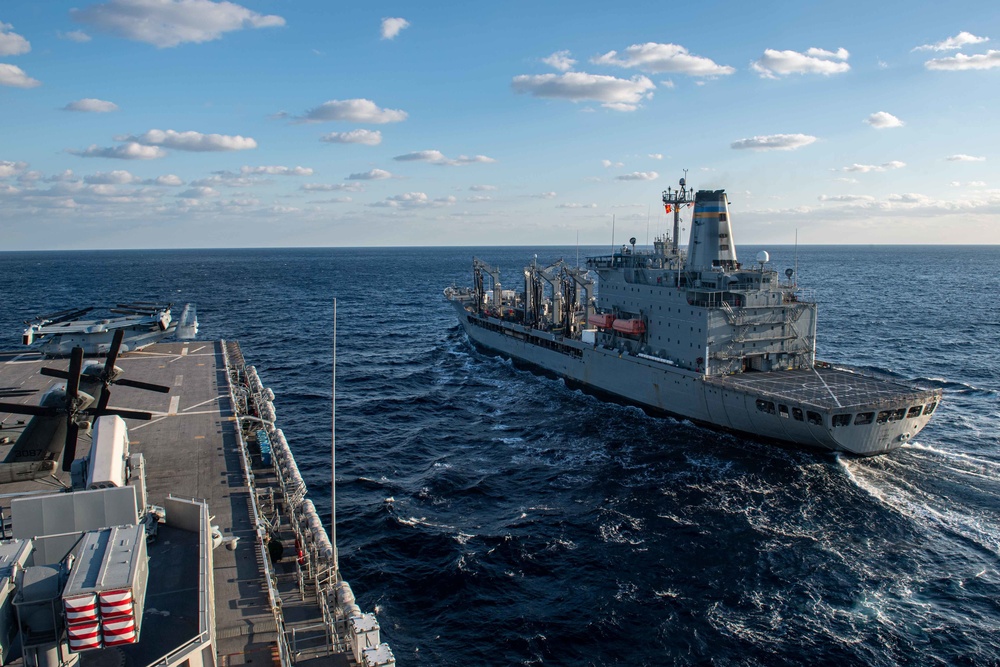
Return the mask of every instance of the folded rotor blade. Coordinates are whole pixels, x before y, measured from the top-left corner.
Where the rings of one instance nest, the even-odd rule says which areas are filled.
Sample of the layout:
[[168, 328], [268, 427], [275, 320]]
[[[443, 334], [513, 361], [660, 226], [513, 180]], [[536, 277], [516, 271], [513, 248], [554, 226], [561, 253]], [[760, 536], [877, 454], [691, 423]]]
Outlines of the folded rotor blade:
[[[148, 412], [135, 411], [120, 409], [106, 409], [102, 414], [118, 415], [119, 416], [126, 419], [133, 419], [147, 421], [151, 420], [152, 414]], [[97, 412], [93, 409], [88, 409], [87, 412]]]
[[73, 347], [69, 368], [69, 376], [67, 382], [66, 394], [67, 404], [71, 404], [77, 399], [79, 391], [79, 385], [83, 359], [83, 349], [79, 347]]
[[67, 416], [67, 426], [66, 439], [63, 454], [62, 468], [64, 472], [72, 470], [72, 464], [75, 458], [79, 427], [77, 423], [73, 420], [71, 416]]
[[98, 416], [106, 414], [106, 409], [110, 400], [110, 386], [106, 385], [103, 389], [94, 414]]
[[68, 371], [66, 371], [44, 367], [39, 370], [41, 375], [63, 379], [69, 379], [70, 375]]
[[37, 416], [53, 416], [60, 413], [61, 409], [54, 407], [23, 404], [5, 403], [0, 403], [0, 413], [7, 412], [17, 414], [23, 414]]
[[122, 378], [116, 381], [114, 384], [123, 386], [127, 386], [145, 390], [153, 391], [161, 393], [168, 393], [171, 387]]
[[118, 329], [114, 332], [112, 344], [108, 352], [103, 374], [104, 381], [107, 383], [114, 373], [115, 364], [124, 338], [124, 329]]

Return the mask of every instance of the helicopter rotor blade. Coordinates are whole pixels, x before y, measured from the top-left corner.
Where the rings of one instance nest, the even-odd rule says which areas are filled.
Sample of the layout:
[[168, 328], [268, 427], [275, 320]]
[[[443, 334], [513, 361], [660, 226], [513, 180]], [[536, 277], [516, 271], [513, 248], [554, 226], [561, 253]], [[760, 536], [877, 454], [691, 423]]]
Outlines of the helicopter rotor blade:
[[115, 366], [124, 337], [124, 329], [118, 329], [114, 332], [112, 344], [107, 354], [107, 358], [104, 369], [103, 374], [105, 385], [105, 389], [107, 389], [107, 384], [114, 372]]
[[60, 408], [55, 407], [12, 403], [0, 403], [0, 413], [7, 412], [17, 414], [21, 414], [37, 416], [53, 416], [61, 412]]
[[76, 400], [79, 393], [79, 386], [84, 352], [81, 347], [73, 347], [69, 368], [69, 376], [67, 382], [66, 393], [67, 406], [70, 410], [72, 405]]
[[145, 390], [153, 391], [161, 393], [169, 393], [171, 387], [122, 378], [116, 381], [115, 385], [127, 386]]
[[107, 414], [107, 407], [110, 400], [110, 385], [105, 385], [103, 389], [94, 413], [97, 416]]
[[68, 415], [66, 438], [65, 444], [63, 452], [62, 467], [62, 471], [71, 471], [73, 462], [75, 458], [77, 442], [79, 431], [79, 426], [75, 420], [73, 420], [71, 415]]
[[[152, 420], [152, 413], [147, 412], [113, 408], [114, 409], [106, 409], [101, 412], [100, 415], [116, 415], [126, 419], [133, 419], [147, 421]], [[90, 414], [97, 414], [97, 408], [89, 408], [83, 412]]]
[[40, 374], [51, 377], [59, 378], [64, 380], [69, 379], [70, 375], [68, 371], [66, 371], [44, 367], [40, 368]]

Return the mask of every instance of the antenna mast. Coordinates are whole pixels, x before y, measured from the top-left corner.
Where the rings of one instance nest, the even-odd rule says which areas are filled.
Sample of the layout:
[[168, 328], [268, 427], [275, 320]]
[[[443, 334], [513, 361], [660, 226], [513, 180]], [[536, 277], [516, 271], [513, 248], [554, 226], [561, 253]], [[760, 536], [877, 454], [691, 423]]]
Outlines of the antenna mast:
[[673, 216], [673, 222], [672, 251], [676, 255], [679, 251], [680, 215], [680, 208], [693, 200], [693, 188], [688, 188], [686, 178], [688, 170], [684, 169], [684, 175], [679, 182], [679, 189], [675, 190], [669, 187], [663, 194], [662, 200], [669, 213], [672, 208]]

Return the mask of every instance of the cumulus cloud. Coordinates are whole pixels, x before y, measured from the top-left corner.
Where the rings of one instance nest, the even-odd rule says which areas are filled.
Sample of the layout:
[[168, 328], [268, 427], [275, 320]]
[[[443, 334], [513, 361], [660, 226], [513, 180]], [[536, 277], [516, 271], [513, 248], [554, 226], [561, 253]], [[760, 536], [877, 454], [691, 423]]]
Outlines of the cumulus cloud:
[[460, 166], [478, 163], [494, 163], [496, 160], [483, 155], [470, 156], [461, 155], [454, 159], [445, 157], [439, 150], [424, 150], [400, 155], [392, 158], [397, 161], [421, 161], [439, 165], [450, 166]]
[[842, 73], [850, 70], [850, 66], [846, 61], [850, 55], [846, 49], [840, 48], [835, 52], [814, 48], [810, 48], [804, 53], [789, 50], [781, 51], [770, 49], [766, 49], [762, 57], [751, 64], [751, 68], [764, 78], [776, 78], [793, 74], [805, 74], [809, 73], [820, 74], [828, 76], [833, 74]]
[[103, 113], [118, 111], [119, 107], [112, 102], [93, 98], [84, 98], [72, 102], [63, 107], [63, 110], [80, 112]]
[[964, 154], [957, 154], [946, 157], [946, 160], [950, 161], [965, 162], [978, 162], [985, 161], [987, 157], [981, 156], [975, 156]]
[[308, 176], [314, 173], [314, 169], [298, 166], [294, 167], [280, 166], [273, 165], [271, 166], [258, 166], [254, 167], [248, 166], [243, 166], [239, 169], [241, 174], [258, 175], [278, 175], [301, 176]]
[[7, 178], [24, 171], [28, 166], [26, 162], [0, 161], [0, 179]]
[[940, 42], [918, 46], [911, 50], [916, 51], [944, 51], [957, 50], [967, 45], [977, 44], [989, 41], [989, 37], [978, 37], [966, 31], [962, 31], [956, 36], [947, 38]]
[[191, 199], [199, 199], [218, 196], [219, 192], [210, 187], [204, 186], [199, 186], [197, 187], [193, 187], [177, 195], [178, 198]]
[[594, 64], [613, 65], [629, 68], [636, 68], [653, 73], [673, 72], [692, 76], [709, 77], [732, 74], [736, 69], [729, 66], [722, 66], [707, 58], [690, 54], [685, 47], [670, 43], [666, 44], [650, 42], [645, 44], [633, 44], [620, 54], [616, 51], [610, 51], [591, 60]]
[[533, 198], [546, 199], [552, 199], [556, 197], [558, 193], [550, 191], [551, 192], [544, 192], [533, 195], [529, 196]]
[[899, 161], [890, 161], [879, 165], [861, 164], [855, 163], [849, 166], [841, 168], [841, 171], [848, 172], [862, 173], [877, 172], [883, 172], [891, 170], [898, 169], [905, 167], [906, 163]]
[[611, 167], [619, 168], [624, 166], [624, 163], [620, 162], [615, 162], [605, 159], [600, 162], [604, 168], [613, 168]]
[[92, 38], [86, 33], [82, 31], [76, 31], [64, 32], [58, 31], [57, 34], [58, 38], [79, 43], [83, 43], [91, 41]]
[[69, 150], [68, 152], [77, 156], [89, 158], [94, 157], [118, 159], [142, 160], [155, 159], [165, 157], [167, 153], [161, 147], [144, 145], [133, 141], [118, 146], [110, 147], [100, 147], [93, 145], [81, 151]]
[[404, 29], [410, 26], [410, 24], [406, 19], [400, 18], [383, 18], [381, 24], [381, 39], [386, 40], [392, 40]]
[[348, 176], [348, 180], [380, 180], [392, 178], [393, 175], [390, 172], [380, 169], [375, 168], [367, 172], [353, 173]]
[[28, 76], [23, 70], [14, 65], [0, 63], [0, 85], [23, 88], [33, 88], [41, 85], [41, 82]]
[[183, 185], [183, 181], [177, 175], [171, 174], [159, 176], [154, 179], [143, 181], [143, 184], [147, 185], [151, 185], [175, 187]]
[[569, 202], [571, 203], [564, 203], [560, 204], [555, 208], [566, 209], [596, 209], [598, 206], [594, 203], [587, 204], [575, 203]]
[[566, 72], [572, 69], [577, 61], [570, 57], [570, 51], [566, 50], [562, 50], [554, 53], [546, 57], [541, 59], [542, 62], [562, 72]]
[[353, 183], [342, 183], [340, 184], [306, 184], [301, 187], [302, 191], [313, 192], [321, 192], [342, 191], [359, 192], [363, 191], [361, 184]]
[[658, 160], [662, 160], [664, 156], [662, 155], [664, 154], [656, 153], [651, 153], [653, 154], [648, 154], [648, 157], [652, 159]]
[[346, 132], [334, 132], [323, 135], [319, 140], [331, 143], [354, 144], [360, 144], [372, 146], [380, 144], [382, 140], [382, 136], [380, 131], [374, 131], [363, 129], [359, 129]]
[[835, 195], [831, 196], [825, 195], [819, 195], [818, 200], [824, 202], [848, 203], [867, 202], [872, 202], [876, 201], [875, 197], [867, 195]]
[[116, 170], [109, 172], [99, 172], [84, 177], [84, 182], [90, 184], [128, 184], [138, 181], [139, 179], [126, 170]]
[[457, 200], [455, 196], [449, 196], [444, 198], [430, 199], [424, 192], [411, 192], [389, 197], [382, 201], [371, 204], [374, 207], [407, 208], [434, 208], [453, 205]]
[[982, 70], [1000, 67], [1000, 50], [991, 50], [984, 54], [980, 54], [969, 56], [960, 53], [955, 56], [929, 60], [925, 64], [926, 69], [946, 71], [977, 70]]
[[634, 172], [617, 176], [616, 179], [623, 181], [649, 181], [656, 180], [659, 176], [658, 172], [654, 171], [648, 172]]
[[300, 122], [312, 123], [317, 122], [340, 121], [381, 124], [404, 121], [408, 115], [405, 111], [380, 108], [371, 100], [361, 98], [359, 99], [337, 100], [330, 100], [306, 112], [304, 116], [299, 118]]
[[906, 123], [888, 112], [880, 111], [870, 115], [864, 122], [877, 129], [881, 129], [901, 127]]
[[475, 191], [479, 192], [486, 191], [496, 191], [497, 187], [492, 185], [488, 185], [482, 184], [484, 185], [473, 185], [469, 187], [469, 191]]
[[519, 93], [527, 93], [537, 97], [567, 99], [576, 102], [587, 100], [599, 101], [604, 107], [620, 111], [634, 111], [639, 103], [655, 86], [646, 76], [635, 76], [628, 80], [604, 75], [596, 75], [579, 72], [568, 72], [560, 75], [553, 74], [537, 75], [517, 75], [512, 82], [512, 88]]
[[153, 129], [141, 135], [130, 135], [115, 137], [115, 141], [133, 142], [147, 146], [161, 146], [178, 150], [197, 152], [210, 152], [243, 150], [257, 148], [257, 143], [253, 138], [236, 135], [205, 134], [193, 131], [178, 132], [173, 130], [164, 130]]
[[232, 2], [217, 2], [210, 0], [111, 0], [81, 9], [70, 9], [71, 17], [76, 21], [116, 36], [153, 45], [159, 48], [166, 48], [189, 42], [198, 43], [220, 39], [224, 33], [244, 29], [284, 26], [285, 22], [281, 16], [260, 14]]
[[748, 149], [761, 151], [770, 150], [794, 150], [810, 144], [816, 141], [818, 137], [802, 134], [776, 134], [772, 135], [763, 135], [737, 140], [730, 145], [732, 149]]
[[30, 43], [22, 36], [13, 32], [13, 26], [0, 21], [0, 56], [27, 54], [31, 49]]

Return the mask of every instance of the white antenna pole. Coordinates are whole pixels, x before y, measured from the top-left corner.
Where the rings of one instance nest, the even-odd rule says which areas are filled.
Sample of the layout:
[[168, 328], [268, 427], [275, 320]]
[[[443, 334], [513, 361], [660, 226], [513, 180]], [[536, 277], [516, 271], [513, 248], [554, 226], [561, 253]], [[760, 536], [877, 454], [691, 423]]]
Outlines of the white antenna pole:
[[337, 331], [337, 301], [334, 297], [333, 304], [333, 353], [332, 376], [332, 409], [331, 445], [331, 532], [335, 571], [339, 574], [339, 554], [337, 542], [336, 523], [336, 444], [336, 357]]
[[612, 237], [611, 251], [613, 256], [615, 250], [615, 217], [613, 213]]
[[794, 263], [794, 277], [793, 286], [797, 287], [798, 270], [797, 259], [798, 230], [796, 227], [795, 234], [795, 240]]

